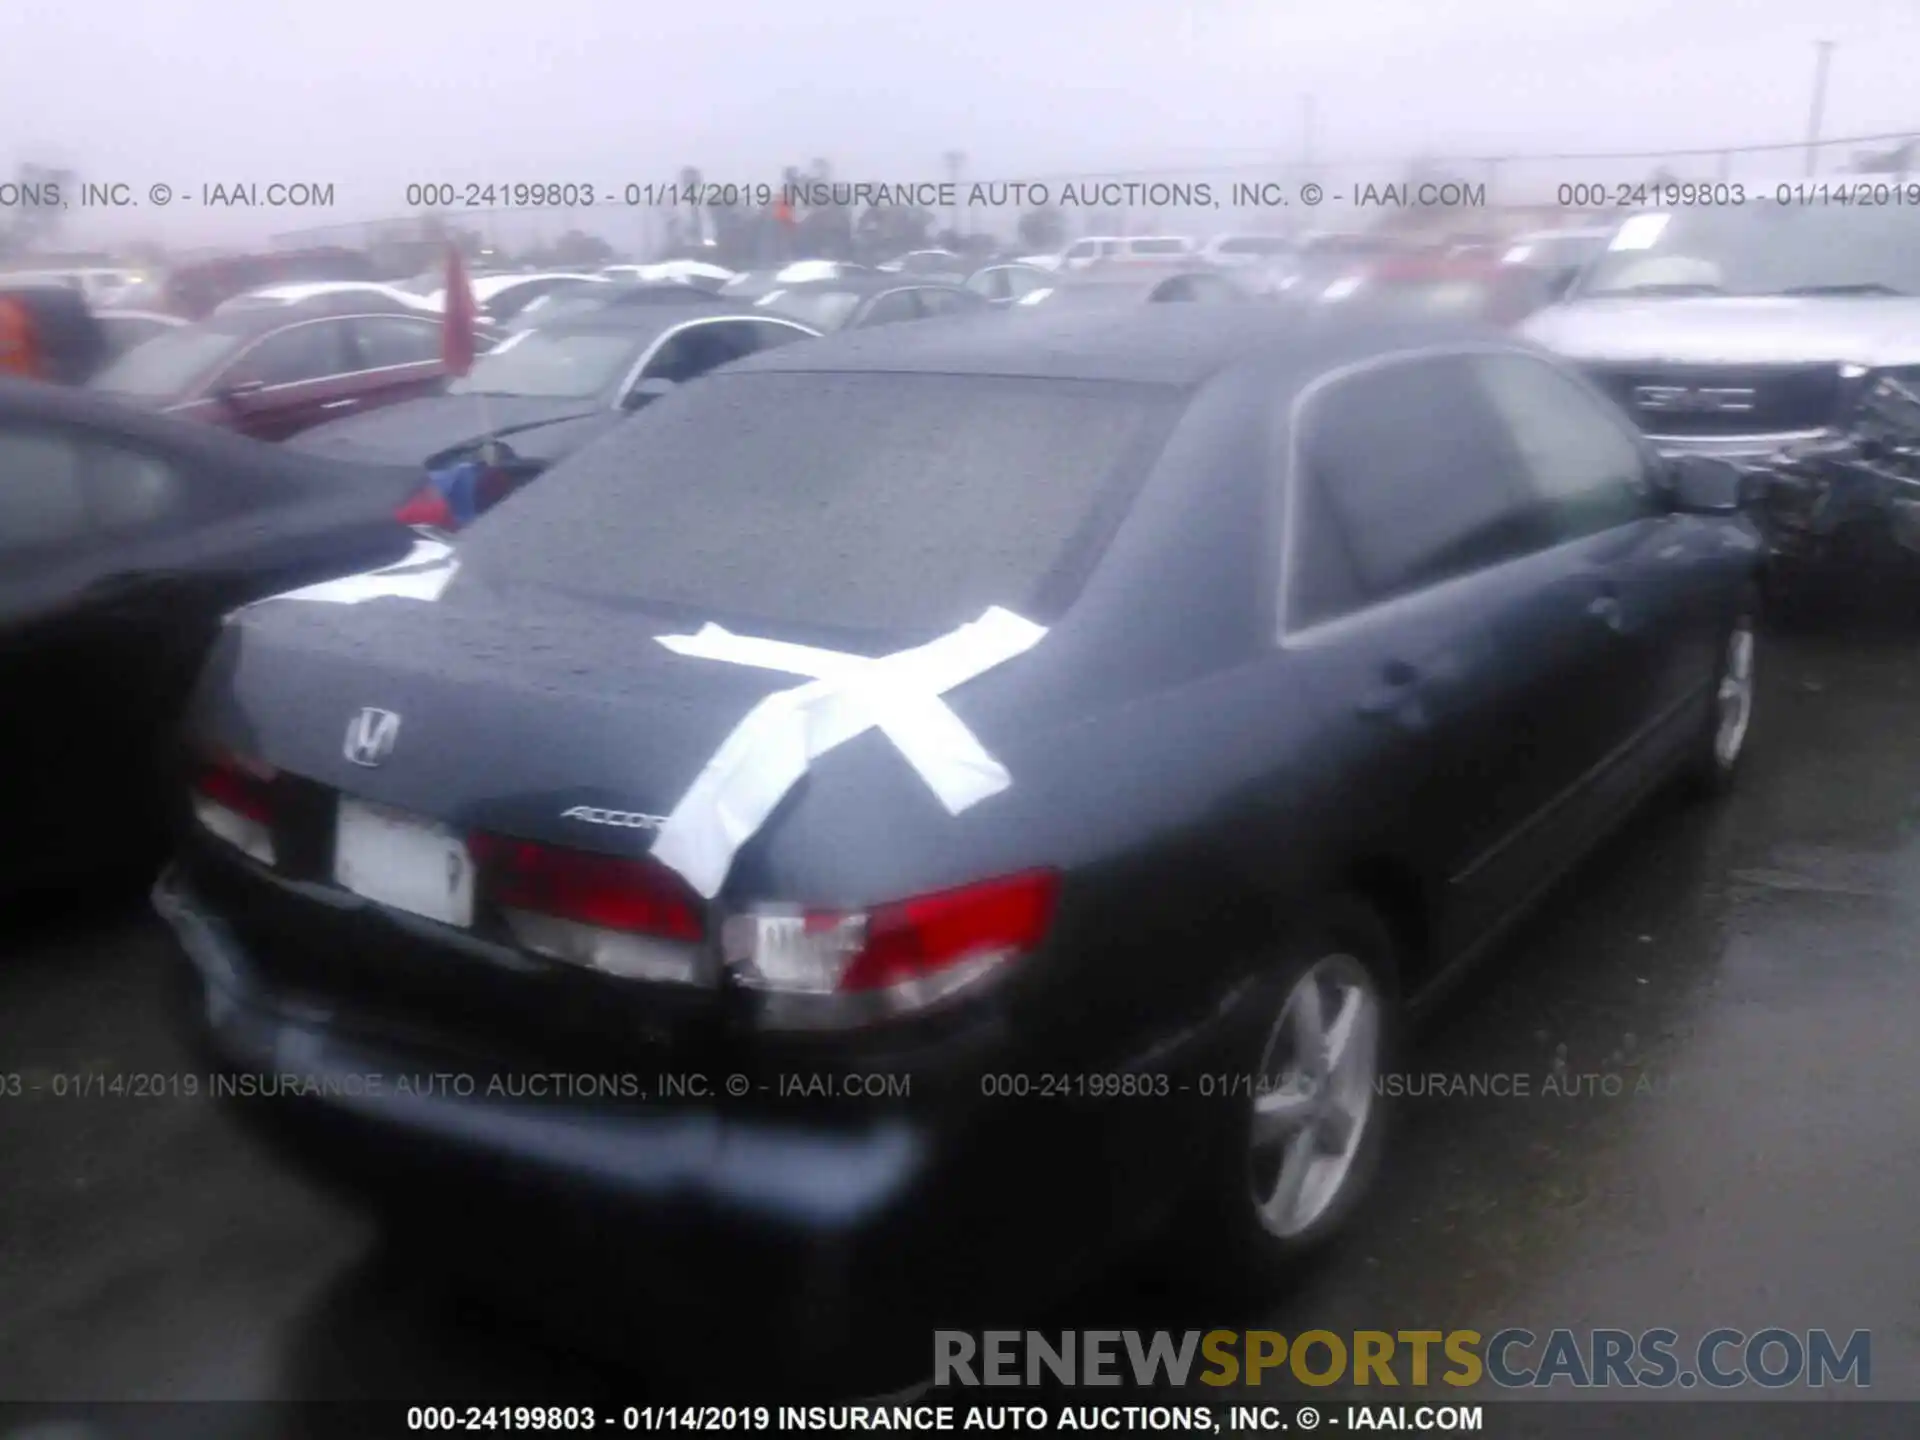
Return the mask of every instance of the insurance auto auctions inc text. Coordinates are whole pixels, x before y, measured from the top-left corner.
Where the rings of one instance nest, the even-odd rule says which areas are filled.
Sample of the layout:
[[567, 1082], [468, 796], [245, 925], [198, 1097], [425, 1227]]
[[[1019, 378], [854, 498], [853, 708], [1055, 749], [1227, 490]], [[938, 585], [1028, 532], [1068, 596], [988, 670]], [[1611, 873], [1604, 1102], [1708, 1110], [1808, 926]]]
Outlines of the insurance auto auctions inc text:
[[1461, 1389], [1489, 1382], [1500, 1389], [1731, 1389], [1750, 1385], [1766, 1390], [1871, 1386], [1871, 1333], [1855, 1330], [1841, 1343], [1828, 1331], [1713, 1329], [1688, 1345], [1675, 1330], [1555, 1329], [1544, 1334], [1512, 1327], [1486, 1335], [1473, 1330], [1309, 1331], [1290, 1336], [1274, 1331], [1214, 1331], [934, 1332], [934, 1386], [1136, 1386], [1144, 1388], [1286, 1386], [1421, 1387], [1436, 1382]]

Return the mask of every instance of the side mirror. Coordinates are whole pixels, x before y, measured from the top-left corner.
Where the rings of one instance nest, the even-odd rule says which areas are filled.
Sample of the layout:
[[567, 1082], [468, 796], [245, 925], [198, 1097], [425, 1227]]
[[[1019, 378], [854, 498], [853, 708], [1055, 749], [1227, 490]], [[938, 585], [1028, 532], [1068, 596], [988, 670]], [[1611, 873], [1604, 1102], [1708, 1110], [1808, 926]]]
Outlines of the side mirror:
[[667, 379], [653, 378], [639, 381], [622, 397], [621, 408], [629, 412], [638, 411], [677, 388], [676, 383]]
[[1728, 461], [1708, 456], [1688, 455], [1673, 458], [1669, 463], [1669, 495], [1674, 509], [1682, 513], [1723, 515], [1737, 513], [1751, 494], [1748, 473]]

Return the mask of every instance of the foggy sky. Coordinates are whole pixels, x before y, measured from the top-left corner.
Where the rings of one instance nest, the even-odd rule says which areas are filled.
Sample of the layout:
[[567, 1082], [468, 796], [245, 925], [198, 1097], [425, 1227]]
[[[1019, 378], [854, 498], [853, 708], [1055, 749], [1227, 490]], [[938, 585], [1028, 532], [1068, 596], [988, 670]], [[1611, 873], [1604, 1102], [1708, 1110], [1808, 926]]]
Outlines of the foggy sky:
[[[331, 213], [208, 213], [184, 206], [68, 221], [67, 242], [142, 236], [189, 244], [322, 223], [405, 214], [408, 181], [664, 182], [692, 162], [714, 179], [778, 182], [781, 166], [827, 155], [842, 179], [937, 179], [944, 150], [966, 151], [968, 177], [995, 180], [1093, 170], [1233, 163], [1301, 152], [1304, 96], [1313, 95], [1320, 158], [1688, 146], [1799, 138], [1806, 126], [1815, 39], [1836, 40], [1824, 133], [1863, 134], [1920, 126], [1920, 7], [1900, 0], [1594, 0], [1338, 0], [1321, 6], [1270, 0], [1076, 0], [1056, 6], [988, 0], [948, 6], [889, 0], [810, 4], [776, 0], [463, 0], [330, 0], [312, 7], [218, 0], [120, 0], [112, 7], [10, 0], [0, 52], [0, 176], [24, 160], [71, 166], [88, 179], [182, 186], [217, 180], [334, 182], [339, 203]], [[1798, 155], [1767, 172], [1798, 174]]]

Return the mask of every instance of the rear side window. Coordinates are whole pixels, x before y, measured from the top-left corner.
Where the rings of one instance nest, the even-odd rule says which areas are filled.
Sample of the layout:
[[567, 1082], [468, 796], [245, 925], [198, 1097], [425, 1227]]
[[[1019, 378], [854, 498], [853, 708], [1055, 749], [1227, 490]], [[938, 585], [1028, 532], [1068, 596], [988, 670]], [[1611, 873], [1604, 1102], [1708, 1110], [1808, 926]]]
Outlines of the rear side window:
[[1505, 426], [1520, 457], [1522, 473], [1540, 499], [1559, 537], [1568, 540], [1633, 522], [1655, 511], [1642, 452], [1623, 421], [1607, 413], [1600, 402], [1544, 361], [1520, 354], [1476, 356], [1471, 363], [1482, 392]]
[[775, 328], [744, 322], [722, 322], [690, 325], [667, 338], [649, 362], [643, 378], [671, 380], [676, 383], [686, 383], [719, 366], [744, 357], [759, 347], [758, 332]]
[[161, 526], [181, 512], [185, 499], [177, 471], [154, 456], [48, 427], [24, 426], [0, 429], [0, 556], [26, 557], [38, 553]]
[[884, 294], [875, 301], [860, 322], [861, 327], [865, 328], [920, 319], [923, 315], [918, 291], [901, 290]]
[[1188, 252], [1188, 246], [1180, 239], [1143, 239], [1130, 242], [1128, 247], [1131, 253], [1137, 255], [1182, 255]]
[[671, 395], [563, 462], [468, 530], [462, 560], [502, 578], [671, 607], [698, 619], [907, 637], [942, 633], [998, 603], [1046, 624], [1069, 602], [1126, 507], [1182, 401], [1181, 392], [1136, 385], [951, 375], [721, 372]]
[[357, 368], [365, 370], [400, 366], [438, 361], [441, 356], [441, 325], [438, 321], [413, 319], [403, 316], [368, 316], [355, 319], [352, 323], [357, 349]]
[[1010, 295], [1006, 270], [990, 269], [976, 274], [968, 279], [966, 288], [976, 294], [990, 300], [1007, 299]]
[[346, 320], [328, 320], [301, 323], [268, 335], [235, 361], [221, 377], [226, 384], [256, 383], [269, 387], [310, 381], [350, 372], [354, 367], [348, 344]]
[[1508, 560], [1553, 542], [1536, 504], [1516, 473], [1505, 434], [1481, 393], [1467, 357], [1453, 356], [1393, 363], [1339, 380], [1310, 402], [1303, 417], [1299, 452], [1308, 482], [1322, 492], [1350, 551], [1361, 587], [1369, 601], [1388, 599]]
[[85, 488], [93, 521], [103, 533], [113, 535], [142, 531], [168, 523], [183, 510], [187, 498], [177, 472], [168, 464], [147, 453], [104, 444], [84, 445]]
[[38, 428], [11, 428], [0, 430], [0, 556], [24, 557], [83, 539], [90, 529], [78, 447], [62, 434]]

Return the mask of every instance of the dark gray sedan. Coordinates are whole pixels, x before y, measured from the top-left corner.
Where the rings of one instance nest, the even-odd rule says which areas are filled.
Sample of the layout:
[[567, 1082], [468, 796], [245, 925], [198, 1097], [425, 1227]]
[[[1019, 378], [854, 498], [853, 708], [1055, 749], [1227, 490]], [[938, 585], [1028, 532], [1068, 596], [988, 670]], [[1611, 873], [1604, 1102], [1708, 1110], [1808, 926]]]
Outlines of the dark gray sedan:
[[[1473, 329], [1357, 326], [1260, 307], [1150, 306], [889, 327], [761, 353], [662, 399], [473, 527], [456, 552], [240, 611], [203, 675], [188, 728], [196, 765], [183, 851], [156, 893], [195, 984], [194, 1024], [227, 1066], [310, 1077], [309, 1097], [243, 1111], [444, 1234], [551, 1242], [627, 1302], [798, 1316], [793, 1343], [833, 1351], [849, 1325], [892, 1332], [966, 1301], [1055, 1288], [1163, 1226], [1209, 1274], [1257, 1289], [1338, 1230], [1372, 1182], [1385, 1135], [1380, 1085], [1403, 1029], [1641, 798], [1677, 775], [1711, 790], [1734, 776], [1752, 717], [1757, 542], [1731, 469], [1665, 463], [1605, 398], [1544, 352]], [[353, 1076], [450, 1073], [448, 1093], [370, 1093]]]

